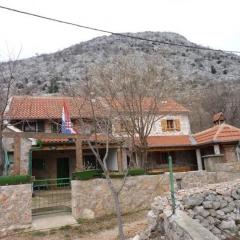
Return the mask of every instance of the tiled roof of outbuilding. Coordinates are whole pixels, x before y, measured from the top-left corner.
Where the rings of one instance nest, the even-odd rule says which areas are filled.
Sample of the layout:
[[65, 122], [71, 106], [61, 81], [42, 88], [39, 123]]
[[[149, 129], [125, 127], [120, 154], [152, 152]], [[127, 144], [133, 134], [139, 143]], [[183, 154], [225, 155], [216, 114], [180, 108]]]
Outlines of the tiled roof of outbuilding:
[[148, 145], [150, 148], [153, 147], [169, 147], [186, 146], [190, 146], [195, 145], [195, 141], [192, 137], [191, 135], [181, 135], [177, 136], [149, 136], [147, 142], [148, 140]]
[[201, 132], [194, 134], [194, 137], [197, 143], [198, 144], [202, 144], [218, 142], [229, 142], [240, 141], [240, 129], [235, 127], [228, 124], [223, 123], [223, 124], [213, 126], [213, 127]]

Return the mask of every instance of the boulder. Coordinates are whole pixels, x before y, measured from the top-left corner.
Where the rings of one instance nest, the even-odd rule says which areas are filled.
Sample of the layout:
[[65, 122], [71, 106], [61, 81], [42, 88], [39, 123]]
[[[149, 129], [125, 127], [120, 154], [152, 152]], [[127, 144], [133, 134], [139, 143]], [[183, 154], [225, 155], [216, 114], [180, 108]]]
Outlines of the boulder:
[[192, 195], [184, 198], [183, 200], [184, 204], [186, 207], [187, 208], [194, 208], [192, 207], [201, 205], [204, 199], [204, 198], [203, 194], [194, 194], [196, 195]]
[[211, 201], [203, 201], [203, 203], [202, 204], [205, 209], [209, 209], [213, 208], [213, 202]]
[[227, 221], [222, 221], [220, 225], [218, 227], [223, 230], [231, 230], [231, 231], [236, 229], [236, 226], [235, 221], [231, 220]]

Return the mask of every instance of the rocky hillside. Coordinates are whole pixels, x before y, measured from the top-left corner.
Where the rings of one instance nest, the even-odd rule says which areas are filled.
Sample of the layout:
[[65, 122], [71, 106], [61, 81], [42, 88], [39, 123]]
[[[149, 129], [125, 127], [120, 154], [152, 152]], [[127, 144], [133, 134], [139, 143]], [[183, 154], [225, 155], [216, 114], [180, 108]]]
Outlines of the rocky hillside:
[[[17, 79], [16, 88], [20, 94], [32, 94], [55, 93], [61, 92], [65, 85], [70, 82], [74, 84], [85, 79], [87, 74], [93, 67], [101, 64], [113, 69], [116, 68], [112, 60], [121, 57], [132, 56], [142, 60], [138, 63], [140, 67], [147, 64], [149, 60], [158, 58], [158, 63], [166, 74], [168, 79], [185, 97], [187, 93], [194, 89], [206, 89], [219, 82], [227, 84], [227, 86], [232, 86], [236, 89], [240, 88], [240, 56], [235, 55], [220, 51], [216, 52], [205, 50], [201, 50], [153, 43], [119, 36], [111, 35], [96, 38], [70, 47], [61, 51], [51, 54], [46, 54], [18, 61], [14, 70], [14, 74]], [[129, 35], [161, 41], [196, 46], [197, 45], [188, 41], [185, 37], [175, 33], [163, 32], [143, 32], [139, 33], [128, 33]], [[7, 73], [7, 64], [4, 62], [3, 67]], [[186, 102], [190, 100], [181, 99]]]
[[[183, 84], [193, 88], [204, 86], [219, 81], [229, 82], [240, 85], [240, 57], [222, 52], [214, 52], [210, 51], [169, 46], [170, 45], [158, 45], [139, 40], [112, 35], [95, 38], [95, 39], [75, 45], [64, 50], [51, 54], [45, 54], [35, 57], [18, 61], [15, 70], [15, 75], [18, 79], [17, 88], [20, 90], [26, 87], [32, 92], [40, 94], [58, 92], [69, 81], [74, 82], [85, 78], [87, 69], [93, 64], [111, 64], [112, 57], [125, 56], [130, 54], [138, 57], [145, 55], [156, 57], [161, 61], [162, 66], [166, 71], [171, 81], [175, 81], [179, 87]], [[130, 35], [161, 41], [197, 46], [179, 34], [164, 32], [143, 32]], [[143, 60], [141, 64], [146, 64]]]

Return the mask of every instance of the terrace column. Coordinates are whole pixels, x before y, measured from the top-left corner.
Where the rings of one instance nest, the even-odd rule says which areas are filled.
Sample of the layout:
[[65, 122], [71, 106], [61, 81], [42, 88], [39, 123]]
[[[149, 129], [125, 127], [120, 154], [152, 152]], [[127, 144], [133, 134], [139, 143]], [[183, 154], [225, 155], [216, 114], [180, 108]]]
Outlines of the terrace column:
[[14, 140], [14, 175], [20, 175], [20, 168], [21, 152], [21, 138], [19, 137], [15, 137]]
[[123, 157], [122, 150], [119, 146], [119, 148], [117, 148], [117, 159], [118, 167], [118, 171], [121, 172], [123, 171]]
[[219, 155], [220, 153], [220, 148], [218, 144], [214, 145], [214, 153], [215, 155]]
[[196, 149], [196, 154], [197, 160], [198, 170], [203, 170], [202, 161], [200, 149]]
[[76, 145], [76, 167], [75, 171], [80, 171], [84, 169], [83, 162], [83, 158], [82, 145], [82, 141], [81, 139], [77, 137], [76, 140], [75, 147]]

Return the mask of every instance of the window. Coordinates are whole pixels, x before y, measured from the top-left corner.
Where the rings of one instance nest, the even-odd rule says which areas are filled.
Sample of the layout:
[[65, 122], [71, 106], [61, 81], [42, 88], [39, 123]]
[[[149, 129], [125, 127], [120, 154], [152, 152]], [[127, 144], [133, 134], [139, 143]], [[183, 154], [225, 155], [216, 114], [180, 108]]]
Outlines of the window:
[[[168, 165], [168, 160], [169, 154], [166, 152], [162, 152], [159, 154], [158, 152], [156, 158], [156, 163], [160, 165]], [[175, 154], [172, 152], [170, 152], [170, 154], [172, 157], [172, 163], [175, 164]]]
[[60, 124], [56, 122], [52, 122], [51, 125], [51, 132], [54, 133], [60, 133], [61, 131], [61, 125]]
[[174, 120], [167, 120], [167, 130], [174, 130]]
[[23, 123], [23, 131], [26, 132], [44, 132], [44, 121], [27, 121]]
[[180, 121], [179, 119], [163, 119], [161, 122], [161, 127], [163, 132], [168, 131], [179, 131], [181, 130]]
[[28, 122], [24, 123], [24, 124], [23, 128], [24, 132], [36, 132], [36, 122]]
[[9, 163], [12, 164], [14, 163], [14, 152], [7, 152], [7, 155]]

